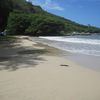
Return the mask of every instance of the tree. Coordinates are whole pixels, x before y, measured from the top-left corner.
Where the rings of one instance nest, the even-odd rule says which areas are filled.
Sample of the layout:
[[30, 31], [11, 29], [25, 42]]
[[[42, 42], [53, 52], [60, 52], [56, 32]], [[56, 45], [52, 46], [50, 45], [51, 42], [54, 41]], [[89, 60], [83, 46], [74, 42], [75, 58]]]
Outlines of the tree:
[[51, 35], [49, 36], [61, 35], [61, 32], [64, 31], [65, 28], [63, 23], [59, 21], [52, 19], [54, 18], [49, 18], [49, 16], [38, 15], [34, 15], [36, 16], [32, 16], [34, 17], [30, 26], [26, 29], [25, 33], [35, 36], [47, 36]]
[[28, 14], [24, 13], [23, 14], [20, 10], [20, 13], [19, 11], [15, 11], [11, 13], [10, 14], [10, 15], [8, 19], [7, 30], [8, 33], [14, 35], [18, 34], [19, 35], [24, 35], [25, 29], [27, 29], [27, 26], [28, 28], [31, 22], [31, 19]]
[[7, 24], [8, 17], [10, 12], [14, 10], [12, 9], [18, 9], [19, 7], [19, 9], [23, 7], [21, 6], [26, 4], [24, 3], [27, 1], [23, 0], [0, 0], [0, 31], [3, 31], [5, 28]]
[[13, 34], [13, 35], [17, 34], [22, 35], [29, 35], [38, 36], [43, 35], [41, 36], [46, 35], [44, 36], [53, 35], [61, 35], [61, 32], [64, 31], [64, 27], [65, 28], [63, 23], [59, 21], [52, 18], [53, 17], [45, 16], [42, 14], [38, 15], [40, 14], [30, 14], [19, 12], [12, 12], [9, 17], [8, 22], [7, 29], [9, 33], [9, 34]]
[[7, 23], [8, 15], [9, 17], [9, 12], [12, 10], [10, 0], [0, 0], [0, 31], [3, 31], [5, 28]]

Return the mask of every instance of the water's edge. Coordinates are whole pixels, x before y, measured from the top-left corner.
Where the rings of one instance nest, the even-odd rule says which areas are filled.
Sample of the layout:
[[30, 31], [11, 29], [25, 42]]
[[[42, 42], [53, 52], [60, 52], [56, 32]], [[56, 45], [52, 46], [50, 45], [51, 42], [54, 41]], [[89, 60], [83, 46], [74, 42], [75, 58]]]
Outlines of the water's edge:
[[[62, 50], [63, 54], [62, 52], [62, 56], [70, 60], [72, 60], [72, 61], [77, 63], [85, 67], [98, 71], [100, 71], [100, 56], [95, 56], [82, 54], [73, 52], [73, 53], [69, 51], [65, 51], [57, 47], [56, 46], [57, 42], [53, 41], [54, 40], [49, 40], [42, 38], [35, 37], [31, 39], [34, 41], [39, 42], [52, 47], [57, 48], [61, 50]], [[59, 41], [58, 43], [60, 43]]]

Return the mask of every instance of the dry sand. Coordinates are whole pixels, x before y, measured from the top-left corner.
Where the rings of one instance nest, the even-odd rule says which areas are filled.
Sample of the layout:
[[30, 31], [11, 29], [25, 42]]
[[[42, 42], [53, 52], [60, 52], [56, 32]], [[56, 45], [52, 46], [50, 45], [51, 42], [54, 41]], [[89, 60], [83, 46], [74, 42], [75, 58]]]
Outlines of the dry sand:
[[[19, 67], [15, 70], [10, 70], [5, 67], [9, 66], [5, 63], [7, 63], [9, 62], [7, 61], [4, 62], [5, 64], [1, 64], [0, 62], [0, 67], [4, 67], [5, 69], [0, 70], [0, 100], [100, 100], [100, 72], [83, 67], [76, 64], [62, 57], [56, 56], [49, 53], [45, 53], [42, 55], [39, 54], [38, 57], [39, 59], [35, 62], [39, 63], [35, 65], [33, 64], [32, 66], [32, 62], [37, 59], [33, 59], [32, 56], [34, 56], [34, 54], [24, 55], [25, 59], [21, 56], [20, 60], [24, 60], [22, 61], [26, 63], [19, 63], [19, 60], [16, 61], [16, 67]], [[46, 47], [38, 46], [35, 45], [37, 44], [33, 42], [24, 37], [23, 36], [20, 40], [20, 42], [15, 43], [18, 44], [16, 48], [21, 47], [25, 48], [25, 47], [32, 50], [37, 49], [42, 50]], [[28, 63], [29, 59], [30, 56], [31, 58], [31, 63]], [[67, 65], [69, 66], [61, 66], [62, 64]], [[28, 67], [23, 67], [23, 66], [27, 66]], [[22, 49], [23, 48], [19, 49], [22, 50]]]

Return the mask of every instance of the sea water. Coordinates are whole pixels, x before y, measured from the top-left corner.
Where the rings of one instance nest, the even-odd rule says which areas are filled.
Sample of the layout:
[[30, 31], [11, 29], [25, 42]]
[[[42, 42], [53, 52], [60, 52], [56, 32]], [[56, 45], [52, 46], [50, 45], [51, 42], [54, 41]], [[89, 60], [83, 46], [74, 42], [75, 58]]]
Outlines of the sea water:
[[72, 60], [79, 64], [83, 65], [85, 67], [93, 69], [100, 71], [100, 35], [99, 35], [93, 34], [95, 35], [82, 36], [84, 35], [80, 36], [82, 35], [74, 36], [65, 36], [51, 37], [53, 36], [47, 37], [40, 37], [35, 39], [35, 41], [40, 42], [53, 47], [60, 49], [65, 51], [63, 56], [69, 59], [70, 60]]
[[51, 40], [51, 42], [49, 41], [50, 44], [49, 45], [60, 49], [74, 53], [83, 54], [95, 56], [100, 56], [100, 35], [91, 35], [87, 36], [71, 36], [57, 37], [42, 37], [40, 38], [44, 38], [50, 40]]

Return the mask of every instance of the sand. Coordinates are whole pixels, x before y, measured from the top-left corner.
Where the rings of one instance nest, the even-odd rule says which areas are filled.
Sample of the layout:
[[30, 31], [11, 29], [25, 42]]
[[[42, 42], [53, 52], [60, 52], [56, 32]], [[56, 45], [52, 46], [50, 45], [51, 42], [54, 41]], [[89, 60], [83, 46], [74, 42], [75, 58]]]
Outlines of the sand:
[[[22, 55], [20, 54], [18, 59], [15, 59], [17, 64], [14, 65], [16, 65], [16, 69], [14, 70], [15, 69], [12, 70], [13, 67], [8, 67], [7, 69], [8, 64], [7, 63], [11, 61], [2, 61], [0, 64], [0, 68], [2, 68], [2, 70], [0, 70], [0, 100], [100, 100], [100, 72], [98, 71], [97, 71], [83, 67], [79, 65], [60, 56], [55, 55], [51, 52], [55, 51], [55, 49], [50, 49], [51, 51], [43, 53], [43, 54], [39, 52], [39, 56], [37, 53], [35, 55], [32, 53], [33, 54]], [[38, 53], [38, 50], [46, 50], [46, 47], [44, 46], [40, 46], [25, 37], [21, 37], [20, 42], [15, 43], [18, 45], [13, 48], [17, 48], [16, 52], [17, 51], [24, 50], [32, 50], [36, 49]], [[23, 63], [18, 60], [23, 60], [24, 63]], [[60, 66], [62, 65], [69, 65], [67, 66]], [[36, 59], [37, 56], [38, 59]], [[23, 58], [21, 57], [24, 56]], [[29, 59], [30, 56], [30, 61]], [[36, 64], [33, 63], [35, 62]]]

